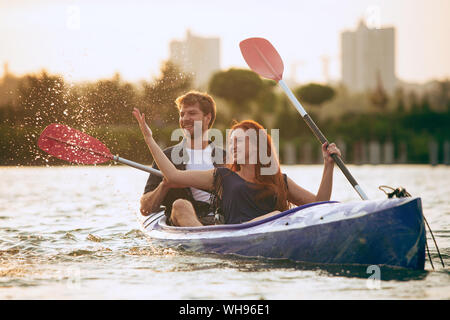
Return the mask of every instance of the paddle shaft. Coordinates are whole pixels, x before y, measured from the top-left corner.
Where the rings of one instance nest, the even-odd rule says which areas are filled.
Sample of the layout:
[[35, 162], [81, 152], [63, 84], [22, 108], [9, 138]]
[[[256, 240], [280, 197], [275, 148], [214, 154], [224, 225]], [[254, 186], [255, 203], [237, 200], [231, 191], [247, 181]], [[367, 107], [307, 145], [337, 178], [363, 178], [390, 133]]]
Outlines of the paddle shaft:
[[[300, 113], [304, 120], [312, 131], [321, 144], [329, 142], [312, 119], [302, 106], [298, 100], [283, 80], [277, 81], [292, 103]], [[365, 193], [351, 174], [340, 157], [336, 154], [332, 154], [331, 156], [340, 169], [356, 191], [358, 193], [362, 200], [367, 200], [369, 199]]]
[[160, 177], [163, 177], [163, 175], [160, 171], [150, 167], [131, 161], [120, 157], [116, 155], [108, 154], [104, 152], [100, 152], [91, 148], [85, 146], [81, 146], [77, 144], [69, 142], [59, 138], [51, 136], [45, 136], [48, 138], [67, 145], [81, 149], [85, 151], [93, 153], [105, 158], [108, 158], [114, 161], [130, 166], [135, 168], [149, 173], [154, 174]]
[[114, 155], [112, 160], [135, 168], [149, 173], [154, 174], [160, 177], [163, 177], [163, 175], [161, 172], [161, 171], [155, 169], [138, 163], [122, 158], [116, 155], [115, 157]]

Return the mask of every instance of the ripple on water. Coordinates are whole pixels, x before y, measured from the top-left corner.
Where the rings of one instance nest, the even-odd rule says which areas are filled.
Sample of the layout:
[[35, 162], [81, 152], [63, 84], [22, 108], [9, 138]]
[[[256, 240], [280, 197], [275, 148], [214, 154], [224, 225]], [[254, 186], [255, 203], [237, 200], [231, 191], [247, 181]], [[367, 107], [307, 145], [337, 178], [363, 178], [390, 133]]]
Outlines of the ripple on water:
[[173, 249], [169, 248], [161, 248], [150, 246], [146, 247], [133, 247], [126, 251], [125, 253], [130, 255], [143, 256], [166, 256], [164, 257], [179, 255], [179, 254], [180, 253]]
[[68, 240], [77, 241], [77, 239], [75, 235], [74, 236], [71, 232], [67, 232], [60, 238], [63, 239]]
[[17, 277], [22, 277], [28, 274], [29, 274], [28, 269], [25, 267], [19, 267], [15, 266], [17, 267], [9, 267], [0, 269], [0, 277], [10, 277], [8, 278]]
[[67, 256], [72, 257], [91, 256], [100, 256], [103, 254], [101, 253], [109, 252], [113, 252], [110, 248], [102, 247], [98, 248], [94, 249], [96, 250], [79, 249], [71, 251], [72, 252], [67, 253]]
[[133, 229], [131, 230], [123, 235], [122, 234], [122, 238], [132, 238], [130, 239], [139, 238], [144, 238], [146, 237], [145, 232], [144, 234], [141, 230], [135, 229]]
[[89, 241], [96, 242], [101, 242], [104, 240], [101, 237], [93, 235], [94, 234], [88, 234], [87, 238], [85, 238]]

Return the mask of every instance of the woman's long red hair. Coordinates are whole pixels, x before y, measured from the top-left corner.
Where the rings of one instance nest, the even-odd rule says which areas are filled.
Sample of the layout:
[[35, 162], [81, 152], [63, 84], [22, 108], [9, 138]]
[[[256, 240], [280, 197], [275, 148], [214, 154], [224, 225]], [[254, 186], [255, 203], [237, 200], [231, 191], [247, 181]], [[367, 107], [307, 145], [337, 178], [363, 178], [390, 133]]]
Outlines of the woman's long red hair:
[[[249, 129], [253, 129], [256, 131], [257, 143], [257, 160], [255, 166], [255, 178], [257, 187], [261, 189], [261, 193], [258, 197], [258, 199], [270, 196], [275, 196], [276, 200], [276, 210], [284, 211], [289, 209], [288, 194], [287, 187], [285, 183], [284, 178], [281, 172], [278, 158], [270, 136], [260, 124], [252, 120], [245, 120], [233, 125], [230, 131], [230, 136], [234, 129], [241, 129], [246, 132]], [[259, 132], [263, 132], [262, 137], [264, 137], [266, 142], [267, 157], [271, 157], [271, 162], [265, 165], [261, 163], [259, 151], [261, 137]], [[270, 175], [261, 175], [261, 168], [269, 167], [274, 160], [277, 169], [275, 173]], [[228, 164], [227, 167], [234, 172], [238, 172], [240, 170], [240, 166], [235, 160], [234, 163]]]

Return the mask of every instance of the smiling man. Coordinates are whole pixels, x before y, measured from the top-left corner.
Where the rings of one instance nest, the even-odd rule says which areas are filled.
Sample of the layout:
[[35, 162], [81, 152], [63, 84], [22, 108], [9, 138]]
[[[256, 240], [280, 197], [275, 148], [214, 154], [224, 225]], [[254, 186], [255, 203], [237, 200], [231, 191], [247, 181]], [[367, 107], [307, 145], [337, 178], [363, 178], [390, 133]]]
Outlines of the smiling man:
[[[179, 111], [179, 123], [184, 135], [183, 141], [176, 145], [165, 149], [164, 152], [178, 170], [207, 170], [225, 164], [226, 158], [225, 151], [204, 138], [206, 131], [212, 127], [216, 116], [216, 106], [214, 100], [208, 94], [195, 91], [191, 91], [174, 100]], [[202, 190], [184, 186], [171, 184], [154, 174], [150, 174], [145, 187], [144, 194], [141, 198], [141, 213], [145, 216], [161, 210], [161, 204], [165, 207], [166, 220], [168, 225], [183, 226], [211, 225], [215, 224], [214, 215], [210, 208], [210, 194]], [[159, 169], [154, 162], [153, 168]]]

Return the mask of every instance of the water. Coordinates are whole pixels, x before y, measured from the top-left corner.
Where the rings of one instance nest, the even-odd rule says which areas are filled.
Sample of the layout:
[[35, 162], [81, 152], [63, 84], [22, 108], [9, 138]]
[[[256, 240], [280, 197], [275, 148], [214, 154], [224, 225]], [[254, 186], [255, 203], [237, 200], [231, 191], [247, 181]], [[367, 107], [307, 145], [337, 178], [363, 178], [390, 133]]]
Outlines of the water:
[[[95, 167], [69, 166], [45, 168], [28, 167], [24, 168], [4, 167], [0, 169], [0, 299], [450, 299], [450, 272], [441, 267], [433, 243], [429, 243], [436, 270], [432, 270], [427, 260], [425, 272], [382, 268], [381, 273], [382, 281], [375, 286], [370, 282], [366, 267], [318, 265], [281, 260], [256, 259], [195, 253], [166, 249], [154, 248], [142, 232], [137, 219], [139, 201], [148, 174], [125, 166]], [[424, 212], [434, 232], [446, 265], [450, 265], [450, 208], [449, 191], [450, 171], [449, 167], [403, 166], [350, 166], [350, 170], [370, 198], [384, 199], [384, 194], [377, 189], [379, 185], [404, 186], [412, 195], [422, 197]], [[286, 166], [282, 169], [299, 184], [311, 191], [316, 192], [321, 176], [322, 166]], [[359, 199], [357, 195], [336, 167], [332, 200], [346, 201]]]

